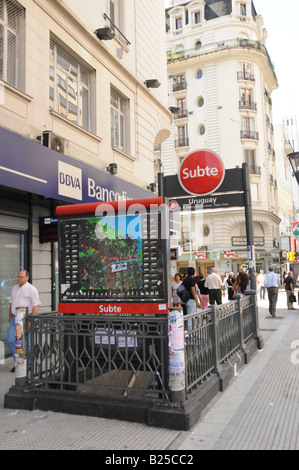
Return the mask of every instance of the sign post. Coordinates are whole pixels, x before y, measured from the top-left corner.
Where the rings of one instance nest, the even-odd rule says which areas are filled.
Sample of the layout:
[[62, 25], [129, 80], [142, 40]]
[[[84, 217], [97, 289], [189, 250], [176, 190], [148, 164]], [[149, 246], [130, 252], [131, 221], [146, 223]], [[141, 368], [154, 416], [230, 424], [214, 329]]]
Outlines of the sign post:
[[222, 160], [217, 154], [209, 150], [197, 150], [186, 156], [182, 162], [178, 175], [171, 175], [163, 177], [162, 173], [159, 174], [159, 193], [165, 197], [170, 199], [172, 206], [176, 205], [182, 209], [185, 201], [189, 209], [194, 210], [199, 206], [205, 209], [214, 209], [236, 207], [245, 207], [245, 213], [249, 275], [249, 277], [252, 291], [256, 289], [255, 265], [255, 253], [253, 229], [252, 207], [250, 181], [250, 175], [248, 163], [243, 163], [242, 168], [236, 168], [225, 170]]

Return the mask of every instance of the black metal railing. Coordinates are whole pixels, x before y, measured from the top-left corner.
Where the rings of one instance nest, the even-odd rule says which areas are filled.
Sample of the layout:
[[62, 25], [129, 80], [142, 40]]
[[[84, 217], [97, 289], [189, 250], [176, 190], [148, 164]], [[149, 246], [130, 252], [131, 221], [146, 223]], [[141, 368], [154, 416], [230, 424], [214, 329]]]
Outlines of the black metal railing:
[[249, 295], [225, 304], [212, 307], [200, 313], [188, 315], [184, 317], [185, 331], [185, 362], [186, 372], [185, 376], [186, 388], [186, 392], [190, 392], [195, 386], [198, 387], [212, 372], [216, 372], [220, 366], [239, 350], [244, 350], [247, 343], [255, 338], [258, 328], [257, 321], [256, 300], [255, 295]]
[[61, 390], [71, 390], [114, 396], [146, 398], [167, 398], [166, 386], [168, 382], [167, 377], [168, 352], [167, 347], [167, 318], [129, 317], [114, 317], [82, 315], [45, 315], [41, 314], [29, 316], [28, 320], [31, 324], [31, 369], [28, 374], [28, 379], [32, 386], [39, 386], [46, 389], [53, 388]]
[[[159, 317], [130, 316], [122, 317], [113, 316], [81, 315], [40, 314], [28, 316], [26, 321], [31, 323], [31, 351], [30, 356], [31, 368], [27, 373], [27, 382], [28, 386], [65, 391], [85, 392], [112, 397], [136, 398], [169, 402], [171, 395], [169, 391], [169, 355], [168, 319], [167, 315]], [[237, 351], [245, 349], [247, 343], [256, 338], [258, 330], [256, 300], [255, 292], [251, 290], [252, 294], [184, 317], [185, 344], [184, 348], [185, 364], [185, 396], [221, 367]]]
[[266, 47], [259, 41], [238, 38], [236, 39], [230, 39], [212, 43], [205, 44], [204, 43], [200, 49], [196, 48], [175, 52], [167, 51], [167, 63], [173, 63], [182, 60], [193, 58], [210, 53], [217, 53], [224, 50], [239, 48], [252, 50], [256, 51], [265, 55], [277, 81], [276, 73], [272, 62]]

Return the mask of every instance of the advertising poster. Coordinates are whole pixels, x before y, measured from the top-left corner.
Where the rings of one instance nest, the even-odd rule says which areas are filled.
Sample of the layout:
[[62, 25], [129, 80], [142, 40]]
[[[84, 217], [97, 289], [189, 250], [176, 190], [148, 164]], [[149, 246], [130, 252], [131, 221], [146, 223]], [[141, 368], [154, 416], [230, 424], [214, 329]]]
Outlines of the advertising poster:
[[184, 390], [185, 386], [185, 368], [184, 345], [184, 323], [183, 314], [182, 310], [174, 309], [169, 311], [169, 382], [170, 390], [175, 391], [180, 391]]
[[16, 363], [15, 368], [15, 378], [22, 378], [26, 376], [27, 370], [27, 352], [25, 334], [24, 330], [25, 322], [25, 318], [28, 312], [28, 307], [16, 307], [15, 324], [15, 359]]

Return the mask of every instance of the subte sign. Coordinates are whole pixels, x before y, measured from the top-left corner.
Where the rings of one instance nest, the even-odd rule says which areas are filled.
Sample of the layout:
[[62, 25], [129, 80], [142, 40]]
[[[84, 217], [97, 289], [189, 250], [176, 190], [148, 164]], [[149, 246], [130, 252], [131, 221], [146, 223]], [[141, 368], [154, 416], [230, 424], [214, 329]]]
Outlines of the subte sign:
[[179, 181], [183, 189], [190, 194], [198, 196], [198, 195], [202, 196], [210, 194], [217, 190], [222, 183], [225, 175], [225, 168], [222, 160], [216, 153], [209, 150], [198, 150], [191, 153], [184, 158], [181, 164], [178, 177], [179, 177]]

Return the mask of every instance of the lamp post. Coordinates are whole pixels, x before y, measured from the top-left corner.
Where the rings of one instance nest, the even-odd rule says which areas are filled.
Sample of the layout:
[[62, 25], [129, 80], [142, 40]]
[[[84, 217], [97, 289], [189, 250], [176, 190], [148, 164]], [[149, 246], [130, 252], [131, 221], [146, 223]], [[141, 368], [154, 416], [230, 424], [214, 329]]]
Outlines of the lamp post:
[[288, 156], [293, 172], [299, 186], [299, 152], [296, 152], [288, 154]]

